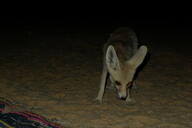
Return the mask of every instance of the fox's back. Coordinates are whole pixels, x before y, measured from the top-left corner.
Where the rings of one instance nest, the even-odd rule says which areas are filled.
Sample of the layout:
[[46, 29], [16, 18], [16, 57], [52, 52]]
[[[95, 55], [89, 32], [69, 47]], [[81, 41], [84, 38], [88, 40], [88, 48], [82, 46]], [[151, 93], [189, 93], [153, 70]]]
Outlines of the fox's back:
[[116, 29], [111, 35], [106, 44], [104, 48], [104, 50], [105, 52], [107, 48], [110, 44], [111, 45], [115, 48], [115, 50], [119, 59], [122, 63], [127, 60], [131, 58], [135, 53], [137, 51], [138, 43], [137, 37], [134, 31], [128, 28], [118, 28], [120, 29]]

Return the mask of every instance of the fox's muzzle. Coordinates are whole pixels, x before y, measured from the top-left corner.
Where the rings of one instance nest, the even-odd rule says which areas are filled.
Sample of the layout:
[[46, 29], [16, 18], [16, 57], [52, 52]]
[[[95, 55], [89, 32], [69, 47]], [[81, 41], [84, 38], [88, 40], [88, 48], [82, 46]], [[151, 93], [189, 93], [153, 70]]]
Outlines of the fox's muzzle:
[[119, 93], [118, 92], [119, 97], [121, 100], [125, 100], [127, 96], [127, 92], [125, 91], [126, 92], [121, 93], [123, 92]]

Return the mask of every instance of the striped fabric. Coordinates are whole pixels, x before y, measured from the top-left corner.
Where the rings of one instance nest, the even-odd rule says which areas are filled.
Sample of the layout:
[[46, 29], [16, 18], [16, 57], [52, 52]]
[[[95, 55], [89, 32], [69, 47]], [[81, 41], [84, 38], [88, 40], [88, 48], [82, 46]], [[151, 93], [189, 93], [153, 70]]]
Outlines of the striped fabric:
[[5, 107], [6, 107], [7, 103], [3, 101], [0, 101], [0, 128], [62, 128], [62, 127], [53, 123], [49, 121], [44, 117], [34, 113], [25, 111], [23, 112], [9, 112], [5, 113], [3, 112]]

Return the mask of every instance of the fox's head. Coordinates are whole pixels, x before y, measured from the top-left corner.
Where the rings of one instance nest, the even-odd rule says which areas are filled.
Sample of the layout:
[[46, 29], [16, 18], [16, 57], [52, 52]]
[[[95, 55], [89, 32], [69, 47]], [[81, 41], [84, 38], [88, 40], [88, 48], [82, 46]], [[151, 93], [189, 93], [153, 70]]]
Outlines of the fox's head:
[[111, 45], [109, 46], [108, 47], [106, 53], [106, 63], [108, 71], [111, 77], [111, 79], [116, 88], [117, 89], [119, 98], [124, 99], [126, 99], [127, 95], [127, 88], [130, 87], [131, 84], [133, 80], [134, 75], [138, 66], [142, 63], [146, 55], [147, 51], [147, 47], [145, 46], [141, 46], [133, 56], [128, 60], [122, 63], [123, 62], [120, 62], [115, 50], [113, 46]]

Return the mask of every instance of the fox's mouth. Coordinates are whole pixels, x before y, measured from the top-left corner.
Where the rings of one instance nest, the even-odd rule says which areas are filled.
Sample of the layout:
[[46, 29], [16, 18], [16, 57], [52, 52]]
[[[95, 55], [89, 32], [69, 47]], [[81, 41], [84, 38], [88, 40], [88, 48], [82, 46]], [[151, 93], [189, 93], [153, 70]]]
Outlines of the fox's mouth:
[[127, 96], [119, 96], [118, 94], [117, 98], [124, 101], [126, 100]]
[[128, 95], [124, 95], [118, 94], [118, 98], [121, 100], [126, 100], [127, 96]]
[[123, 100], [126, 100], [126, 97], [122, 97], [119, 99]]

